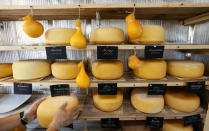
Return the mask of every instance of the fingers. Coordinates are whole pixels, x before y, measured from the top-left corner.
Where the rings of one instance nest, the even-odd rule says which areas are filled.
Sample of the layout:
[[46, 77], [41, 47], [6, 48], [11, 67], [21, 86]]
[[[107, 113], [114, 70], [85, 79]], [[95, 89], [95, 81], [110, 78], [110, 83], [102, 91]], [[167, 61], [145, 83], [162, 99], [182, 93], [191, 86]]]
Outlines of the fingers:
[[65, 110], [66, 106], [67, 106], [67, 102], [66, 101], [61, 105], [60, 109]]
[[34, 105], [38, 106], [39, 104], [43, 102], [46, 98], [47, 97], [45, 97], [40, 99], [36, 101], [35, 101]]

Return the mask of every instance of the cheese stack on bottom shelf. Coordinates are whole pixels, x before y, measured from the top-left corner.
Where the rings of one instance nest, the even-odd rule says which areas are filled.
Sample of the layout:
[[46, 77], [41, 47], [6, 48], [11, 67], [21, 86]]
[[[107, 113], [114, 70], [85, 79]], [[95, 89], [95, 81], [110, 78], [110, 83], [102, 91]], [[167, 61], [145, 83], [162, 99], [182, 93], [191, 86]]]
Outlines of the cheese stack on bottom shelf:
[[183, 120], [165, 120], [163, 124], [163, 126], [162, 131], [193, 131], [193, 127], [191, 125], [189, 126], [184, 126]]
[[12, 64], [0, 64], [0, 78], [9, 77], [7, 76], [12, 76]]

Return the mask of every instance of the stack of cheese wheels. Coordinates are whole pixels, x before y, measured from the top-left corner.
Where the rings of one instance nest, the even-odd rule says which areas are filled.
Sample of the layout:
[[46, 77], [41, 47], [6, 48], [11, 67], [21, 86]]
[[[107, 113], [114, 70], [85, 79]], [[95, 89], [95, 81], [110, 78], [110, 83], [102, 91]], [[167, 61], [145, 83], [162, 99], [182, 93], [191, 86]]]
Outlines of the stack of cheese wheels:
[[193, 131], [193, 127], [191, 125], [187, 126], [184, 126], [183, 120], [165, 120], [163, 124], [163, 126], [162, 131]]
[[118, 89], [117, 94], [118, 95], [100, 95], [98, 94], [98, 90], [95, 90], [93, 96], [93, 101], [95, 106], [99, 109], [103, 111], [114, 111], [118, 109], [119, 109], [122, 104], [123, 100], [123, 95], [122, 91]]
[[52, 73], [55, 78], [62, 79], [75, 79], [77, 76], [80, 70], [78, 67], [78, 62], [74, 61], [66, 61], [62, 62], [56, 62], [51, 65]]
[[133, 71], [136, 77], [138, 77], [144, 79], [148, 79], [155, 80], [164, 78], [166, 75], [167, 70], [167, 66], [166, 61], [162, 60], [141, 60], [141, 62], [139, 66], [135, 69]]
[[56, 112], [61, 106], [64, 102], [67, 102], [66, 110], [69, 110], [75, 107], [79, 104], [77, 96], [73, 94], [69, 95], [71, 96], [60, 96], [52, 97], [50, 96], [40, 104], [37, 110], [37, 119], [39, 123], [42, 127], [47, 128], [52, 121], [54, 116]]
[[94, 44], [119, 44], [123, 43], [125, 39], [123, 30], [122, 30], [119, 28], [107, 27], [103, 27], [105, 28], [98, 28], [93, 30], [90, 35], [90, 42]]
[[166, 104], [170, 106], [172, 108], [178, 111], [185, 112], [193, 112], [197, 110], [199, 108], [200, 104], [200, 98], [195, 94], [191, 93], [187, 93], [184, 89], [170, 88], [167, 91], [166, 89], [165, 100]]
[[168, 61], [168, 74], [178, 77], [185, 78], [197, 78], [203, 76], [204, 72], [204, 64], [202, 62], [194, 61], [184, 61], [177, 60], [173, 61]]
[[47, 76], [51, 74], [51, 67], [49, 62], [48, 61], [40, 60], [24, 60], [22, 61], [18, 61], [14, 62], [12, 66], [13, 74], [14, 79], [21, 80], [28, 80], [41, 78]]
[[145, 113], [157, 113], [162, 111], [164, 107], [164, 99], [162, 95], [148, 95], [147, 90], [148, 89], [142, 88], [137, 88], [133, 89], [133, 90], [131, 94], [131, 102], [134, 107], [138, 110]]
[[7, 76], [12, 76], [12, 64], [0, 64], [0, 78], [9, 77]]
[[75, 29], [67, 28], [52, 28], [54, 29], [50, 29], [46, 31], [45, 36], [45, 43], [48, 44], [70, 44], [70, 39], [72, 36], [76, 31]]
[[92, 64], [92, 72], [94, 76], [98, 79], [110, 80], [113, 79], [118, 79], [123, 76], [124, 71], [124, 67], [122, 62], [117, 60], [99, 60], [101, 61], [97, 61]]

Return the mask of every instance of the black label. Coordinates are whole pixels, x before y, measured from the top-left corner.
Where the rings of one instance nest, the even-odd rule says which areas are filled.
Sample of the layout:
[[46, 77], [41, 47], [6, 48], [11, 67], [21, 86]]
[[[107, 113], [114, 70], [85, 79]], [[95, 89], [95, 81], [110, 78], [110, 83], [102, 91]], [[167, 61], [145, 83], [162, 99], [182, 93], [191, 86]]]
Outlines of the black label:
[[148, 87], [148, 95], [164, 95], [165, 93], [166, 88], [166, 84], [149, 84]]
[[67, 59], [66, 48], [65, 46], [54, 46], [52, 47], [46, 47], [46, 51], [47, 59], [51, 60], [60, 59]]
[[71, 125], [66, 126], [66, 128], [69, 128], [74, 129], [74, 128], [73, 124], [69, 124]]
[[200, 114], [198, 114], [196, 115], [188, 116], [184, 117], [184, 126], [192, 125], [197, 123], [201, 122], [201, 119]]
[[186, 87], [187, 92], [194, 93], [200, 93], [204, 91], [205, 87], [205, 82], [188, 82], [188, 85]]
[[104, 128], [120, 128], [121, 126], [119, 119], [120, 118], [102, 118], [101, 121], [101, 127]]
[[97, 59], [117, 59], [118, 57], [118, 47], [116, 46], [97, 46]]
[[68, 84], [62, 84], [58, 85], [51, 85], [50, 87], [51, 95], [52, 97], [57, 96], [63, 96], [70, 95], [70, 89]]
[[14, 94], [20, 94], [27, 95], [31, 95], [32, 93], [32, 84], [30, 83], [14, 83]]
[[151, 128], [162, 128], [163, 126], [163, 122], [164, 118], [162, 117], [147, 117], [146, 122], [146, 126], [147, 126]]
[[117, 83], [101, 83], [103, 84], [98, 84], [98, 94], [103, 95], [116, 95], [117, 93]]
[[164, 46], [145, 46], [145, 50], [144, 57], [149, 59], [156, 58], [163, 58], [164, 48]]

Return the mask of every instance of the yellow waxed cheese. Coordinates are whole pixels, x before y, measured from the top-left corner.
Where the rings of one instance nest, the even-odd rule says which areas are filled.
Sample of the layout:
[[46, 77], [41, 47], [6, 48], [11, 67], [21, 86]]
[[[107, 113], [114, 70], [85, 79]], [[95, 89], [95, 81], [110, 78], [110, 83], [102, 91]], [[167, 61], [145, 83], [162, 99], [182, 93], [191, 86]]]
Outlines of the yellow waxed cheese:
[[134, 107], [138, 110], [145, 113], [157, 113], [163, 110], [164, 106], [164, 99], [162, 95], [148, 95], [147, 93], [147, 89], [143, 88], [136, 88], [132, 91], [131, 96], [131, 102]]
[[100, 95], [98, 94], [98, 90], [95, 90], [93, 96], [93, 100], [95, 107], [96, 107], [101, 110], [104, 111], [114, 111], [120, 108], [122, 104], [123, 100], [123, 95], [122, 91], [118, 89], [117, 94], [118, 95]]
[[183, 120], [165, 120], [163, 124], [163, 126], [162, 131], [193, 131], [193, 127], [191, 125], [187, 126], [184, 126]]
[[9, 77], [7, 76], [12, 76], [12, 64], [0, 64], [0, 78]]
[[118, 79], [123, 76], [124, 70], [123, 63], [120, 61], [114, 60], [116, 61], [110, 60], [100, 60], [102, 61], [97, 61], [92, 64], [92, 72], [94, 76], [98, 79], [110, 80], [111, 79]]
[[26, 129], [27, 129], [25, 125], [21, 125], [12, 130], [10, 131], [26, 131]]
[[135, 69], [133, 71], [136, 77], [138, 77], [144, 79], [151, 79], [155, 80], [164, 78], [166, 75], [167, 69], [167, 65], [166, 61], [162, 60], [141, 60], [141, 62], [139, 66]]
[[165, 99], [166, 104], [168, 105], [172, 108], [178, 111], [185, 112], [193, 112], [197, 110], [199, 108], [200, 104], [200, 98], [195, 94], [191, 93], [187, 93], [185, 90], [181, 89], [182, 90], [175, 88], [170, 88], [166, 90], [166, 93], [164, 97]]
[[78, 67], [78, 62], [74, 61], [67, 61], [63, 62], [56, 62], [51, 65], [52, 73], [55, 78], [62, 79], [75, 79], [77, 76], [80, 70]]
[[75, 29], [67, 28], [52, 28], [54, 29], [50, 29], [46, 31], [45, 36], [45, 43], [50, 44], [70, 44], [70, 40], [72, 36], [76, 31]]
[[18, 61], [14, 62], [12, 66], [13, 74], [14, 79], [21, 80], [27, 80], [36, 79], [40, 78], [45, 77], [51, 74], [51, 67], [49, 62], [44, 60], [21, 60], [23, 61]]
[[197, 78], [203, 76], [204, 72], [204, 64], [202, 62], [194, 61], [190, 61], [186, 60], [188, 61], [181, 60], [183, 61], [178, 60], [178, 61], [176, 60], [174, 61], [168, 61], [168, 74], [178, 77], [185, 78]]
[[123, 43], [125, 39], [123, 30], [122, 30], [119, 28], [107, 27], [103, 27], [105, 28], [98, 28], [93, 30], [90, 35], [90, 42], [94, 44], [119, 44]]
[[79, 104], [77, 96], [73, 94], [69, 95], [71, 96], [60, 96], [52, 97], [50, 96], [40, 104], [37, 110], [37, 119], [39, 123], [42, 127], [47, 128], [52, 121], [54, 116], [56, 112], [64, 102], [67, 102], [67, 105], [65, 109], [68, 110], [69, 110], [75, 107]]

